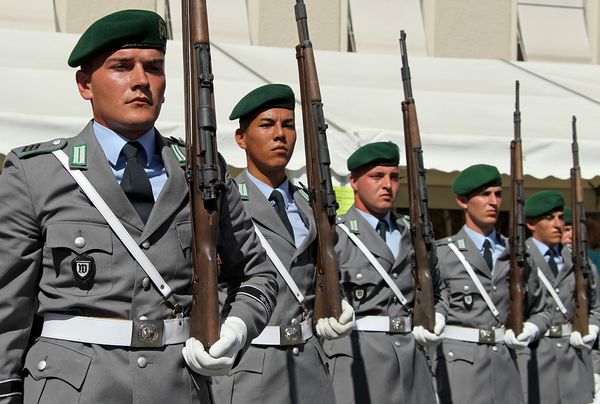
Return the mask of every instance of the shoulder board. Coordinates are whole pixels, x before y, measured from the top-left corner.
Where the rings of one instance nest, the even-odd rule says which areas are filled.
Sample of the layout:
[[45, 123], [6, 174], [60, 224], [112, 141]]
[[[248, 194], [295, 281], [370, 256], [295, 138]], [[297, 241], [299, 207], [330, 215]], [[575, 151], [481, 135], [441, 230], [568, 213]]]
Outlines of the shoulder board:
[[452, 238], [448, 237], [444, 238], [443, 238], [436, 241], [436, 245], [438, 246], [442, 246], [450, 244], [453, 241]]
[[306, 200], [306, 202], [309, 202], [309, 198], [310, 200], [308, 193], [302, 188], [298, 188], [298, 192], [302, 197], [302, 198]]
[[249, 200], [249, 193], [247, 185], [245, 182], [241, 182], [237, 184], [237, 185], [240, 196], [242, 200]]
[[410, 217], [406, 215], [398, 215], [397, 218], [396, 222], [404, 226], [405, 228], [410, 229]]
[[173, 155], [178, 162], [181, 166], [185, 165], [186, 161], [186, 157], [185, 142], [180, 138], [175, 138], [173, 135], [166, 139], [169, 143], [169, 147]]
[[63, 149], [67, 143], [66, 137], [45, 142], [32, 144], [25, 146], [19, 147], [12, 150], [20, 159], [32, 157], [38, 155], [47, 154], [57, 150]]

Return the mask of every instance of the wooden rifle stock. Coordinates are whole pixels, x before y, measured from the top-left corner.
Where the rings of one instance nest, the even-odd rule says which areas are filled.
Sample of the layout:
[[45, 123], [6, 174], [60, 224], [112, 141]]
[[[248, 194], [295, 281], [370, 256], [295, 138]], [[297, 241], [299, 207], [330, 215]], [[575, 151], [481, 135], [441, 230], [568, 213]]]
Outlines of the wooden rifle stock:
[[327, 125], [324, 118], [323, 109], [312, 44], [309, 38], [305, 3], [301, 0], [297, 0], [295, 11], [299, 37], [299, 43], [296, 47], [301, 95], [307, 175], [310, 201], [316, 223], [317, 235], [315, 297], [313, 322], [323, 318], [333, 317], [338, 319], [341, 313], [341, 300], [339, 288], [339, 267], [334, 248], [337, 235], [335, 229], [336, 211], [338, 206], [331, 181], [330, 160], [326, 134]]
[[509, 237], [510, 265], [509, 274], [510, 306], [506, 324], [507, 328], [512, 330], [516, 336], [523, 332], [524, 304], [526, 290], [525, 283], [527, 277], [526, 272], [526, 259], [528, 254], [526, 244], [526, 229], [524, 207], [525, 203], [523, 177], [521, 131], [521, 119], [519, 101], [519, 82], [516, 80], [515, 89], [516, 94], [515, 111], [513, 116], [514, 128], [514, 138], [511, 142], [511, 183], [510, 187], [511, 203], [509, 215]]
[[220, 195], [224, 188], [223, 176], [218, 161], [216, 137], [216, 121], [213, 92], [213, 79], [211, 63], [206, 4], [206, 0], [182, 0], [182, 6], [185, 101], [186, 153], [186, 174], [189, 186], [189, 193], [192, 228], [192, 241], [193, 289], [190, 334], [202, 342], [206, 350], [219, 339], [219, 308], [217, 290], [218, 267], [217, 262], [217, 238], [219, 223], [219, 207]]
[[575, 280], [575, 315], [573, 321], [573, 329], [580, 332], [582, 336], [589, 334], [588, 324], [589, 326], [588, 294], [587, 294], [590, 270], [587, 252], [587, 237], [585, 221], [585, 210], [579, 162], [578, 147], [576, 128], [576, 116], [572, 117], [572, 132], [573, 140], [572, 144], [573, 166], [570, 173], [571, 179], [572, 217], [572, 243], [573, 251], [572, 255]]
[[413, 308], [413, 324], [422, 326], [433, 333], [435, 323], [435, 311], [431, 271], [437, 264], [437, 258], [435, 248], [435, 239], [428, 209], [428, 199], [425, 178], [426, 171], [423, 164], [422, 149], [415, 104], [412, 94], [410, 72], [406, 47], [406, 33], [401, 30], [400, 43], [402, 62], [402, 78], [405, 98], [402, 105], [407, 166], [408, 193], [411, 241], [415, 254], [413, 265], [413, 270], [415, 281], [415, 296]]

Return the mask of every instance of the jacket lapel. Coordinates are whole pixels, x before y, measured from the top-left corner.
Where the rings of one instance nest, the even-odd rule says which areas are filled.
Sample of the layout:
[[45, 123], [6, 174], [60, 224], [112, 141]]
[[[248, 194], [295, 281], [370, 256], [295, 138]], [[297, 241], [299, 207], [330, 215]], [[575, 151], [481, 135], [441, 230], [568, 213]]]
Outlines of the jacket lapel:
[[568, 249], [563, 246], [561, 252], [564, 262], [563, 261], [563, 266], [557, 277], [557, 284], [558, 284], [563, 281], [564, 277], [565, 279], [569, 273], [573, 270], [572, 259], [572, 254], [571, 250]]
[[[376, 257], [382, 258], [389, 262], [390, 265], [393, 265], [395, 260], [390, 249], [387, 245], [375, 231], [372, 227], [363, 217], [353, 205], [346, 214], [347, 221], [350, 220], [356, 220], [358, 231], [361, 240]], [[347, 225], [347, 227], [351, 227]]]
[[301, 215], [303, 215], [303, 219], [307, 221], [308, 234], [307, 236], [297, 250], [294, 256], [298, 256], [308, 249], [311, 244], [316, 240], [317, 236], [316, 224], [313, 215], [312, 208], [309, 203], [304, 198], [299, 191], [297, 187], [290, 183], [290, 188], [292, 191], [295, 202]]
[[[91, 121], [79, 135], [70, 140], [70, 146], [75, 146], [83, 144], [87, 145], [87, 169], [81, 170], [99, 194], [117, 217], [122, 221], [140, 230], [144, 229], [144, 224], [122, 190], [108, 164], [107, 159], [93, 132]], [[71, 160], [72, 147], [70, 147], [65, 151]]]
[[183, 169], [175, 158], [169, 144], [165, 138], [160, 135], [157, 130], [156, 135], [157, 149], [161, 151], [162, 160], [167, 174], [167, 180], [155, 203], [143, 232], [142, 238], [146, 238], [155, 231], [170, 217], [175, 213], [180, 210], [181, 205], [187, 201], [188, 193], [188, 188]]
[[539, 249], [530, 237], [527, 241], [528, 251], [534, 262], [540, 270], [541, 269], [543, 273], [546, 277], [553, 285], [557, 285], [557, 280], [551, 270], [544, 257], [541, 253]]
[[[456, 236], [455, 243], [467, 259], [467, 260], [475, 270], [482, 274], [491, 279], [492, 277], [491, 271], [481, 253], [472, 240], [468, 235], [466, 231], [462, 228]], [[462, 247], [460, 240], [464, 240], [464, 250]]]
[[410, 229], [406, 228], [403, 222], [399, 220], [394, 218], [397, 226], [401, 233], [400, 246], [398, 257], [396, 257], [394, 264], [394, 268], [399, 268], [408, 257], [409, 259], [409, 254], [413, 254], [412, 242], [410, 235]]

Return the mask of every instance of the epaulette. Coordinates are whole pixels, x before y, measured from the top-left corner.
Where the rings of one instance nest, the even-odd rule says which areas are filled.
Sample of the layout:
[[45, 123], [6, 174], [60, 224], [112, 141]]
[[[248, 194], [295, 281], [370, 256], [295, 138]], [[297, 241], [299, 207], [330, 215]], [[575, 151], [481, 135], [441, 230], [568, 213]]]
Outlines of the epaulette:
[[448, 237], [444, 238], [441, 239], [435, 241], [437, 246], [442, 246], [450, 244], [452, 242], [452, 238]]
[[57, 150], [63, 149], [67, 144], [67, 138], [61, 138], [59, 139], [55, 139], [47, 142], [31, 144], [26, 146], [19, 147], [11, 150], [16, 154], [18, 158], [22, 159], [44, 154], [47, 154]]
[[300, 186], [301, 187], [296, 187], [296, 189], [301, 196], [307, 201], [305, 202], [310, 202], [309, 192], [307, 187], [301, 182], [299, 182]]
[[410, 229], [410, 217], [406, 215], [402, 214], [399, 214], [397, 217], [397, 224], [398, 222], [401, 224], [407, 229]]

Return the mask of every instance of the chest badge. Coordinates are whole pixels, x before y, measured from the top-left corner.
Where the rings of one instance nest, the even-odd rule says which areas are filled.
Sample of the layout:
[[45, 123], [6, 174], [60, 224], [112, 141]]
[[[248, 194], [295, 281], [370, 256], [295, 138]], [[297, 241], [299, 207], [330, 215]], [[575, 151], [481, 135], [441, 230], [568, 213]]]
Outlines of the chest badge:
[[90, 290], [93, 285], [96, 271], [94, 259], [90, 256], [82, 254], [76, 257], [71, 263], [74, 281], [75, 285], [83, 290]]
[[359, 302], [363, 300], [365, 296], [365, 289], [361, 287], [355, 287], [353, 291], [354, 299]]
[[469, 310], [472, 308], [473, 304], [473, 296], [470, 294], [466, 294], [468, 295], [464, 295], [463, 302], [466, 309]]

